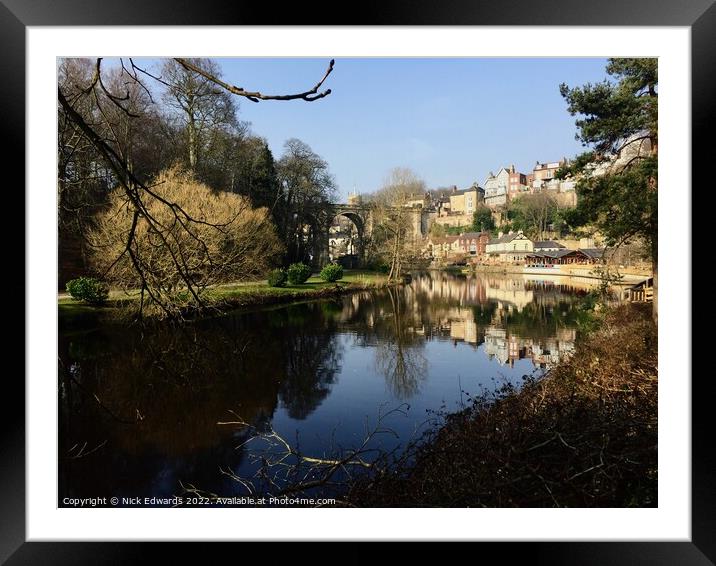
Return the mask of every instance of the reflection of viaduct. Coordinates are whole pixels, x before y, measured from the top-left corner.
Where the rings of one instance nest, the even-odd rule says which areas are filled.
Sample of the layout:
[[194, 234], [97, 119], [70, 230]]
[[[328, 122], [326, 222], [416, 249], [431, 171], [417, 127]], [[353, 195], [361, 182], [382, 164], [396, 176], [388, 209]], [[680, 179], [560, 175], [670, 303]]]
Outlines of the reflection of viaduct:
[[[321, 266], [329, 262], [329, 228], [337, 216], [344, 216], [353, 222], [357, 231], [356, 251], [361, 265], [364, 261], [366, 246], [372, 236], [374, 224], [374, 213], [373, 208], [369, 203], [357, 204], [335, 203], [315, 215], [315, 223], [312, 227], [318, 236], [314, 241], [313, 257], [315, 263]], [[427, 211], [420, 207], [408, 208], [411, 230], [411, 238], [422, 238], [427, 232]]]

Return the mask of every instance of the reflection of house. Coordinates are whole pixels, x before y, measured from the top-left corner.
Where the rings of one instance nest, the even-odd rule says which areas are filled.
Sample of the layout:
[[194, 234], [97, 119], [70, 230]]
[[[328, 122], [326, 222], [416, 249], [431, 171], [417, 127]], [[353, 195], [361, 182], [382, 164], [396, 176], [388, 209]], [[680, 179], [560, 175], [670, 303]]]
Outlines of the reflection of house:
[[487, 299], [486, 292], [486, 284], [484, 278], [470, 277], [458, 281], [452, 276], [438, 273], [428, 277], [415, 276], [411, 285], [415, 291], [426, 298], [429, 303], [448, 301], [455, 301], [462, 305], [480, 305], [486, 303]]
[[[554, 309], [558, 308], [562, 311], [575, 290], [572, 286], [560, 283], [541, 281], [535, 282], [501, 276], [457, 277], [438, 272], [430, 275], [416, 275], [410, 287], [416, 295], [414, 318], [423, 322], [419, 333], [429, 339], [436, 336], [453, 341], [456, 347], [460, 344], [483, 348], [489, 358], [511, 366], [518, 360], [530, 360], [535, 366], [546, 368], [561, 360], [573, 350], [577, 332], [552, 319]], [[534, 337], [529, 333], [533, 323], [536, 330]], [[528, 305], [538, 305], [536, 309], [524, 308]], [[551, 326], [552, 332], [548, 331], [547, 323]]]
[[495, 358], [502, 364], [506, 363], [508, 361], [509, 357], [507, 341], [507, 331], [500, 328], [488, 327], [485, 332], [485, 352], [490, 359]]
[[470, 344], [475, 345], [479, 344], [479, 337], [477, 324], [475, 323], [472, 309], [461, 308], [459, 309], [450, 309], [448, 315], [449, 319], [448, 322], [450, 329], [450, 338], [456, 341], [463, 341]]
[[516, 232], [509, 231], [508, 234], [499, 233], [497, 238], [491, 239], [486, 246], [486, 253], [492, 257], [504, 262], [522, 261], [531, 252], [533, 252], [533, 243], [521, 230]]
[[[486, 290], [486, 297], [490, 300], [497, 301], [501, 308], [505, 306], [509, 309], [516, 308], [519, 312], [527, 305], [534, 301], [534, 295], [532, 290], [527, 288], [523, 280], [517, 279], [491, 279], [487, 281]], [[502, 303], [507, 303], [503, 306]]]
[[543, 367], [547, 367], [560, 362], [564, 358], [572, 354], [574, 350], [574, 344], [576, 337], [576, 330], [563, 329], [567, 331], [562, 333], [561, 338], [558, 336], [542, 340], [533, 344], [531, 353], [531, 357], [534, 364]]
[[524, 338], [507, 330], [493, 327], [488, 327], [485, 331], [485, 352], [489, 359], [495, 358], [502, 364], [513, 366], [515, 361], [522, 359], [530, 359], [535, 366], [546, 368], [552, 366], [573, 353], [577, 332], [573, 329], [557, 329], [556, 336], [538, 339]]

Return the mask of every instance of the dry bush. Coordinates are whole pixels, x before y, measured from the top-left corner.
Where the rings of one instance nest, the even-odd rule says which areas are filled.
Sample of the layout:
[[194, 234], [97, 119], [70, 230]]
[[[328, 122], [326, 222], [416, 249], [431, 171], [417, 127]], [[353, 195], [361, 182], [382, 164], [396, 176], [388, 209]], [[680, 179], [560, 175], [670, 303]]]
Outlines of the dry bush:
[[93, 247], [92, 262], [95, 269], [111, 283], [125, 289], [139, 288], [142, 292], [141, 308], [154, 305], [162, 314], [170, 315], [187, 306], [204, 306], [204, 293], [209, 286], [238, 279], [254, 278], [264, 274], [282, 251], [281, 245], [266, 209], [254, 209], [247, 198], [231, 193], [215, 192], [175, 166], [162, 172], [154, 179], [151, 189], [140, 194], [145, 213], [135, 216], [135, 204], [128, 201], [125, 191], [117, 190], [111, 195], [109, 208], [100, 215], [90, 238]]

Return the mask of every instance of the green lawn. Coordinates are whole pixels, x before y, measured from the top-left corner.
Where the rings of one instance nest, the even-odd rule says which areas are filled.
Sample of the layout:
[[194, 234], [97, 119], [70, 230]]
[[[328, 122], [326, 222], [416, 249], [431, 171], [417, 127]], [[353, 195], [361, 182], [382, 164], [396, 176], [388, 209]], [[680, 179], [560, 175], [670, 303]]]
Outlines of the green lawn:
[[292, 285], [287, 283], [285, 287], [270, 287], [265, 280], [254, 282], [244, 282], [219, 286], [209, 292], [209, 297], [221, 299], [251, 295], [264, 296], [268, 295], [309, 294], [324, 289], [332, 289], [336, 287], [358, 287], [379, 285], [387, 281], [387, 275], [374, 272], [359, 270], [346, 271], [342, 280], [331, 283], [324, 281], [317, 276], [312, 276], [304, 284]]
[[[316, 275], [312, 276], [306, 283], [298, 285], [288, 285], [278, 288], [269, 286], [266, 280], [234, 283], [221, 285], [208, 290], [206, 295], [209, 300], [236, 302], [243, 304], [249, 304], [255, 299], [258, 305], [268, 298], [283, 297], [287, 299], [304, 297], [308, 298], [312, 295], [322, 295], [328, 290], [339, 288], [347, 289], [380, 286], [387, 282], [387, 275], [365, 270], [346, 270], [342, 279], [334, 283], [325, 282]], [[58, 298], [58, 306], [61, 314], [79, 314], [79, 311], [91, 311], [97, 308], [75, 301], [69, 297], [62, 296]], [[116, 301], [135, 300], [139, 295], [138, 291], [111, 290], [109, 305]]]

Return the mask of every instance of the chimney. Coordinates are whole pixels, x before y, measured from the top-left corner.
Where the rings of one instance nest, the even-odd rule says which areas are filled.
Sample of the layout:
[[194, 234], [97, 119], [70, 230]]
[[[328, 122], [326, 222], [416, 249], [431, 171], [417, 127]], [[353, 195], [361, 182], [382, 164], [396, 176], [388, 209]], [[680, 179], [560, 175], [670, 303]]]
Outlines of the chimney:
[[504, 234], [502, 233], [504, 232], [500, 231], [498, 233], [498, 238], [502, 238]]
[[513, 231], [511, 230], [509, 230], [508, 235], [512, 235], [513, 233]]
[[515, 168], [514, 164], [511, 164], [510, 171], [511, 173], [515, 173]]

